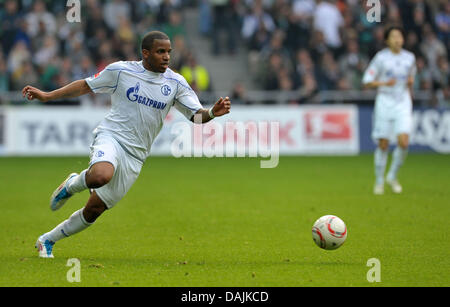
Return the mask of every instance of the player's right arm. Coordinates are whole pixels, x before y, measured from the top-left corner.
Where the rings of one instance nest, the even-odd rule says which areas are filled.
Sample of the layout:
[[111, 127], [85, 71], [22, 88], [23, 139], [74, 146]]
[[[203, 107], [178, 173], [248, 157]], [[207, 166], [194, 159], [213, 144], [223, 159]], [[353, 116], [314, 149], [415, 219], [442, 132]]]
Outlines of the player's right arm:
[[85, 80], [77, 80], [63, 87], [53, 91], [49, 92], [44, 92], [37, 88], [27, 85], [22, 91], [23, 97], [25, 97], [29, 100], [37, 99], [42, 102], [48, 102], [46, 101], [56, 100], [64, 98], [73, 98], [81, 96], [88, 93], [93, 92]]
[[83, 79], [75, 81], [63, 87], [51, 92], [45, 92], [31, 86], [26, 86], [22, 91], [23, 96], [30, 100], [37, 99], [43, 102], [65, 98], [73, 98], [81, 96], [88, 93], [106, 93], [113, 94], [118, 84], [120, 73], [122, 69], [121, 62], [116, 62], [111, 64], [110, 64], [102, 71], [93, 76]]

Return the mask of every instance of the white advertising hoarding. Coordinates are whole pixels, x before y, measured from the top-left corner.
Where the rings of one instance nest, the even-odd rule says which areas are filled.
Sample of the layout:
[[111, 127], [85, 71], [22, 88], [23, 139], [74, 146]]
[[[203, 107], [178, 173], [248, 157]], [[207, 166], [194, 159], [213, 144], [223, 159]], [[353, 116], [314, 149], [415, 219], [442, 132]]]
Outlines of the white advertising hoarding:
[[109, 111], [103, 108], [56, 107], [10, 107], [6, 109], [5, 124], [5, 150], [7, 155], [84, 155], [89, 154], [89, 147], [93, 139], [92, 131]]

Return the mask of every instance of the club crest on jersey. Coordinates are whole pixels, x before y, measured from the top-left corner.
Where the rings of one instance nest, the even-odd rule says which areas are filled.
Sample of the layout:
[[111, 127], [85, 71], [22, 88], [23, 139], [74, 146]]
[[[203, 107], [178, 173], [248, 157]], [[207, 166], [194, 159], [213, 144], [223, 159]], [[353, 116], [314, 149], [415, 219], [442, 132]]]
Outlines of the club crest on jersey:
[[128, 89], [126, 95], [128, 99], [132, 102], [134, 102], [158, 109], [164, 109], [167, 105], [166, 103], [160, 102], [149, 98], [144, 96], [139, 95], [140, 85], [139, 81], [135, 86]]
[[171, 94], [171, 90], [170, 86], [166, 85], [163, 85], [161, 88], [161, 93], [165, 96], [169, 96]]

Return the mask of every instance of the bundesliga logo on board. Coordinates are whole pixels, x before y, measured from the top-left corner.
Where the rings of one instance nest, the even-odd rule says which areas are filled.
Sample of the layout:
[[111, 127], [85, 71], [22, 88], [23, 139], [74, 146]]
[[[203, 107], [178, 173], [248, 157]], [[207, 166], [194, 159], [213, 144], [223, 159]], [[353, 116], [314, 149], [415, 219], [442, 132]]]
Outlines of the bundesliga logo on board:
[[350, 123], [350, 114], [347, 112], [332, 112], [328, 111], [326, 112], [307, 112], [305, 115], [306, 135], [307, 139], [314, 140], [349, 140], [352, 135], [352, 127]]

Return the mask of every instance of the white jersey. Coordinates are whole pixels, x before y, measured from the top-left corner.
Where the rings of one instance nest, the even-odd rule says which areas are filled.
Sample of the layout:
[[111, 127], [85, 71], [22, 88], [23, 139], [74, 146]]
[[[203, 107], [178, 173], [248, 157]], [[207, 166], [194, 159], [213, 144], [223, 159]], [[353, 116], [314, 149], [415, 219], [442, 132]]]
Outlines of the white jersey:
[[197, 96], [182, 76], [169, 69], [164, 73], [157, 73], [146, 70], [143, 65], [142, 61], [122, 61], [110, 64], [101, 72], [85, 80], [94, 93], [106, 93], [111, 94], [111, 110], [94, 131], [94, 134], [105, 133], [112, 135], [127, 153], [143, 162], [149, 156], [152, 144], [162, 128], [164, 120], [171, 107], [175, 106], [188, 120], [202, 107]]
[[366, 84], [375, 81], [380, 81], [385, 82], [395, 78], [396, 84], [393, 86], [382, 86], [378, 87], [378, 93], [376, 101], [376, 107], [384, 109], [410, 109], [412, 106], [411, 95], [407, 83], [409, 78], [415, 76], [416, 70], [415, 58], [414, 54], [403, 49], [398, 54], [394, 54], [389, 48], [385, 48], [377, 53], [370, 63], [363, 77], [363, 83]]

